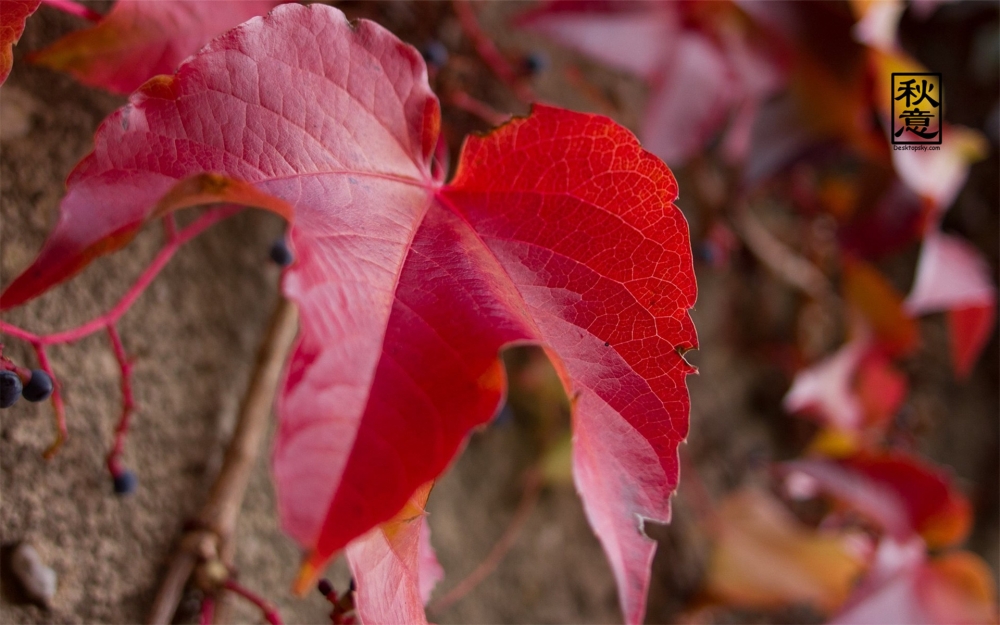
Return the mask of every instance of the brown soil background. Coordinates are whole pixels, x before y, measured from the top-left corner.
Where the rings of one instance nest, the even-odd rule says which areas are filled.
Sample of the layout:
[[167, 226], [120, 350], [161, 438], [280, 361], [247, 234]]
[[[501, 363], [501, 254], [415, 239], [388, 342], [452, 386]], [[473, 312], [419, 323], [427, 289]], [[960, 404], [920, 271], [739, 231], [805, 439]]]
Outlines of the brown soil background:
[[[267, 262], [268, 245], [283, 230], [279, 219], [250, 211], [219, 225], [183, 248], [119, 325], [128, 352], [138, 358], [134, 382], [139, 408], [124, 460], [140, 477], [140, 490], [130, 498], [115, 498], [103, 462], [120, 408], [118, 369], [104, 334], [49, 350], [68, 403], [70, 441], [49, 463], [40, 456], [52, 437], [51, 406], [22, 403], [0, 415], [0, 543], [29, 540], [58, 575], [59, 589], [49, 609], [13, 603], [7, 594], [0, 595], [0, 622], [143, 622], [184, 521], [199, 508], [218, 467], [267, 317], [276, 302], [278, 270]], [[766, 461], [787, 458], [808, 433], [808, 426], [781, 413], [780, 399], [790, 381], [775, 366], [740, 347], [760, 329], [733, 319], [782, 286], [762, 272], [718, 271], [698, 265], [700, 298], [694, 313], [702, 350], [691, 357], [702, 373], [690, 380], [693, 408], [689, 453], [709, 491], [718, 494], [748, 482], [766, 482]], [[16, 51], [13, 74], [0, 92], [0, 282], [5, 285], [33, 258], [54, 223], [68, 172], [89, 150], [98, 123], [125, 100], [75, 84], [70, 78], [28, 65], [22, 57], [84, 24], [43, 6], [30, 20]], [[451, 609], [433, 617], [439, 622], [620, 622], [613, 580], [571, 485], [550, 484], [546, 488], [516, 544], [494, 574]], [[923, 351], [909, 366], [917, 382], [906, 409], [921, 429], [921, 451], [952, 467], [977, 508], [976, 529], [969, 544], [997, 570], [998, 378], [996, 336], [969, 383], [954, 383], [945, 358], [946, 339], [939, 319], [927, 321]], [[473, 436], [465, 452], [436, 487], [430, 505], [433, 542], [447, 574], [437, 593], [452, 587], [475, 567], [503, 532], [522, 494], [522, 472], [536, 460], [542, 426], [530, 408]], [[316, 593], [298, 600], [288, 590], [299, 561], [298, 547], [277, 528], [272, 486], [263, 460], [255, 471], [239, 523], [237, 562], [241, 582], [279, 605], [286, 622], [322, 623], [329, 609]], [[126, 250], [96, 263], [75, 280], [4, 316], [5, 320], [39, 333], [67, 328], [107, 310], [159, 249], [160, 231], [150, 227]], [[542, 98], [580, 111], [597, 108], [567, 82], [564, 69], [574, 63], [619, 106], [614, 117], [635, 129], [645, 92], [640, 84], [508, 27], [505, 19], [528, 6], [518, 2], [482, 5], [484, 23], [505, 51], [547, 50], [554, 66], [533, 81]], [[501, 110], [525, 111], [471, 54], [447, 5], [436, 3], [349, 3], [343, 7], [351, 16], [372, 17], [415, 45], [438, 37], [453, 51], [451, 79]], [[705, 555], [682, 482], [672, 526], [650, 530], [659, 541], [647, 621], [672, 622], [697, 590]], [[976, 239], [996, 268], [996, 148], [992, 158], [973, 172], [985, 190], [986, 232]], [[460, 136], [485, 124], [446, 105], [445, 124], [455, 157]], [[799, 621], [813, 616], [794, 611], [784, 615], [722, 614], [718, 619], [729, 622]], [[5, 354], [34, 367], [29, 348], [9, 340]], [[258, 614], [237, 604], [230, 615], [234, 622], [258, 622]], [[197, 596], [191, 595], [177, 618], [196, 621]], [[330, 572], [339, 589], [347, 584], [347, 570], [339, 563]], [[981, 201], [978, 195], [952, 209], [962, 219], [964, 203]]]

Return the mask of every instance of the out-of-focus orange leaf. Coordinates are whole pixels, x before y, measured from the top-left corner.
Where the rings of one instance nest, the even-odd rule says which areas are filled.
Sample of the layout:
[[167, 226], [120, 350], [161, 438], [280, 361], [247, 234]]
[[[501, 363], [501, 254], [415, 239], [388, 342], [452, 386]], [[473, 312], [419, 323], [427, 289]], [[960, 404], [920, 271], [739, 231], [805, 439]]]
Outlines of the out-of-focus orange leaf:
[[996, 306], [996, 289], [992, 282], [991, 271], [979, 251], [962, 239], [933, 230], [925, 238], [918, 264], [914, 285], [904, 304], [907, 311], [914, 315], [950, 311], [948, 318], [950, 331], [952, 360], [958, 378], [966, 376], [993, 332]]
[[925, 545], [915, 536], [907, 542], [884, 539], [879, 546], [872, 569], [864, 581], [848, 602], [848, 607], [831, 622], [835, 625], [883, 625], [887, 623], [918, 623], [928, 625], [954, 625], [996, 623], [998, 618], [995, 591], [995, 581], [988, 567], [977, 555], [964, 551], [953, 552], [928, 561]]
[[941, 623], [996, 623], [998, 619], [996, 596], [996, 583], [988, 566], [980, 557], [967, 551], [956, 551], [930, 561], [924, 569], [922, 577], [919, 581], [922, 596], [929, 612]]
[[918, 346], [919, 334], [917, 324], [903, 309], [903, 298], [882, 274], [871, 265], [859, 260], [846, 260], [844, 267], [842, 289], [845, 300], [864, 315], [873, 330], [879, 345], [893, 355], [905, 355], [910, 353]]
[[706, 577], [706, 591], [714, 601], [735, 606], [769, 608], [795, 603], [808, 604], [825, 611], [836, 610], [847, 597], [854, 582], [864, 568], [863, 559], [851, 551], [847, 537], [814, 531], [797, 521], [777, 499], [762, 491], [746, 490], [731, 495], [719, 508], [718, 537], [711, 556]]

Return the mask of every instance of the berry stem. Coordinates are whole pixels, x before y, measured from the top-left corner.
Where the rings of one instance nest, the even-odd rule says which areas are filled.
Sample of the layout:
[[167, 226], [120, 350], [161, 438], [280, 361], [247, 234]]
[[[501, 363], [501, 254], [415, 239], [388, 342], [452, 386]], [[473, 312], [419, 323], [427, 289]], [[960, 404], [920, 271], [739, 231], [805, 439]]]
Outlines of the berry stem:
[[468, 0], [453, 0], [453, 7], [463, 30], [474, 46], [478, 54], [494, 74], [511, 89], [519, 99], [526, 103], [531, 103], [537, 99], [533, 91], [529, 86], [519, 79], [518, 74], [509, 62], [501, 53], [490, 37], [484, 32], [479, 23], [474, 10]]
[[508, 114], [502, 113], [486, 103], [473, 97], [464, 91], [457, 90], [449, 93], [446, 99], [447, 103], [453, 106], [478, 117], [483, 120], [488, 124], [495, 127], [504, 123], [512, 117]]
[[87, 20], [91, 22], [99, 22], [103, 17], [101, 14], [82, 4], [69, 0], [42, 0], [42, 3], [56, 9], [64, 12]]
[[56, 438], [43, 455], [46, 459], [52, 458], [67, 438], [64, 404], [60, 392], [59, 384], [45, 353], [45, 346], [72, 343], [101, 330], [108, 330], [125, 314], [182, 245], [213, 225], [241, 211], [243, 207], [229, 205], [207, 211], [179, 232], [166, 226], [167, 240], [151, 263], [113, 308], [106, 313], [75, 328], [46, 335], [37, 335], [0, 320], [0, 334], [6, 334], [30, 343], [36, 352], [41, 368], [53, 379], [54, 387], [51, 399], [54, 407], [57, 434]]
[[199, 622], [200, 625], [212, 625], [214, 619], [215, 609], [215, 600], [213, 596], [207, 593], [202, 600]]
[[283, 625], [282, 621], [276, 607], [250, 590], [241, 585], [233, 579], [229, 578], [224, 583], [223, 587], [228, 590], [246, 599], [258, 607], [261, 611], [266, 621], [272, 625]]
[[134, 398], [131, 385], [132, 365], [128, 358], [115, 324], [108, 324], [107, 330], [110, 341], [121, 371], [122, 411], [115, 433], [115, 437], [113, 446], [107, 457], [107, 467], [112, 476], [117, 476], [122, 472], [121, 457], [123, 453], [125, 440], [130, 424], [131, 416], [135, 408]]
[[44, 345], [38, 344], [33, 344], [40, 367], [53, 380], [53, 391], [51, 396], [56, 428], [56, 438], [44, 452], [43, 457], [47, 460], [53, 457], [68, 437], [65, 415], [65, 408], [61, 393], [61, 385], [54, 373], [45, 351]]
[[0, 320], [0, 332], [39, 346], [72, 343], [101, 330], [106, 329], [109, 324], [114, 324], [125, 314], [182, 245], [216, 223], [240, 211], [243, 207], [228, 206], [209, 210], [189, 225], [176, 233], [175, 237], [168, 239], [151, 263], [113, 308], [106, 313], [75, 328], [45, 335], [36, 335]]

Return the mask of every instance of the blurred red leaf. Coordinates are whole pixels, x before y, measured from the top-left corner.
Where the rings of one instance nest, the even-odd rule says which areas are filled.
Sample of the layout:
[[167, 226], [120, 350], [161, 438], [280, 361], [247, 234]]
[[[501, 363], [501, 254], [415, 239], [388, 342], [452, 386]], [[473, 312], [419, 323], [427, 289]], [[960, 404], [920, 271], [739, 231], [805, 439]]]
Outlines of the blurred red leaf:
[[379, 26], [363, 20], [351, 27], [341, 12], [322, 5], [286, 5], [213, 41], [173, 76], [151, 80], [100, 127], [94, 152], [71, 175], [59, 223], [38, 258], [0, 297], [4, 308], [26, 301], [126, 240], [148, 219], [182, 207], [221, 201], [267, 208], [289, 218], [296, 260], [284, 275], [283, 292], [300, 307], [300, 334], [278, 402], [279, 425], [273, 463], [283, 527], [309, 551], [306, 570], [314, 572], [347, 543], [397, 514], [417, 487], [436, 477], [454, 457], [470, 429], [492, 418], [505, 386], [497, 351], [511, 342], [541, 343], [553, 358], [574, 406], [574, 471], [586, 512], [610, 559], [627, 621], [641, 622], [655, 542], [641, 532], [644, 519], [667, 522], [678, 475], [677, 447], [687, 434], [689, 401], [684, 378], [694, 370], [679, 355], [697, 344], [689, 313], [696, 291], [686, 222], [673, 204], [677, 185], [666, 165], [641, 148], [632, 134], [605, 118], [537, 106], [529, 118], [513, 120], [487, 136], [467, 139], [453, 183], [444, 186], [432, 173], [431, 155], [438, 140], [439, 110], [419, 54]]
[[873, 350], [864, 357], [859, 365], [855, 383], [856, 392], [864, 412], [866, 425], [871, 426], [882, 432], [899, 410], [905, 400], [909, 386], [907, 377], [895, 367], [887, 357], [879, 350]]
[[742, 490], [731, 495], [718, 507], [718, 532], [706, 573], [706, 592], [714, 601], [728, 605], [768, 609], [795, 603], [808, 604], [827, 612], [837, 609], [847, 598], [855, 581], [864, 569], [863, 559], [851, 551], [848, 536], [815, 531], [799, 522], [780, 502], [764, 491]]
[[393, 519], [378, 526], [351, 542], [346, 549], [346, 556], [356, 583], [355, 606], [361, 623], [427, 623], [423, 607], [429, 598], [434, 586], [443, 576], [443, 571], [435, 556], [430, 543], [430, 532], [424, 509], [432, 484], [428, 483], [417, 490], [405, 506]]
[[24, 30], [26, 19], [35, 12], [40, 4], [40, 0], [3, 0], [0, 4], [0, 86], [5, 82], [12, 68], [13, 62], [13, 47], [19, 40]]
[[978, 250], [964, 240], [934, 230], [926, 235], [918, 262], [917, 273], [913, 287], [905, 302], [906, 310], [915, 315], [948, 311], [952, 361], [957, 377], [966, 377], [995, 328], [996, 289], [992, 282], [991, 270]]
[[283, 0], [119, 0], [96, 26], [71, 33], [47, 48], [29, 55], [29, 61], [57, 70], [67, 72], [86, 85], [100, 87], [116, 93], [129, 94], [154, 75], [173, 73], [184, 59], [193, 54], [214, 37], [253, 17], [265, 14]]
[[856, 431], [863, 425], [863, 409], [854, 389], [854, 380], [859, 363], [870, 347], [870, 339], [862, 336], [846, 344], [832, 355], [798, 372], [783, 400], [784, 409], [792, 413], [802, 413], [841, 430]]
[[645, 147], [672, 164], [681, 164], [698, 151], [728, 122], [729, 130], [725, 145], [726, 154], [735, 160], [743, 159], [749, 147], [751, 128], [761, 101], [780, 87], [783, 78], [773, 35], [765, 34], [736, 4], [729, 2], [695, 3], [657, 2], [581, 2], [577, 0], [554, 0], [523, 15], [517, 23], [615, 67], [632, 72], [648, 81], [652, 90], [641, 133]]
[[998, 622], [994, 579], [988, 566], [978, 556], [966, 551], [954, 552], [928, 560], [925, 547], [918, 537], [902, 543], [889, 538], [881, 541], [872, 570], [849, 601], [847, 608], [830, 622], [835, 625], [881, 625], [885, 623], [918, 623], [928, 625], [968, 625]]
[[862, 452], [837, 461], [819, 460], [794, 461], [783, 465], [788, 471], [803, 473], [815, 479], [820, 487], [845, 504], [877, 522], [894, 538], [906, 541], [911, 534], [919, 533], [930, 547], [935, 548], [957, 544], [964, 540], [971, 526], [971, 507], [967, 498], [959, 492], [948, 476], [938, 468], [931, 466], [912, 456], [897, 452], [870, 453]]

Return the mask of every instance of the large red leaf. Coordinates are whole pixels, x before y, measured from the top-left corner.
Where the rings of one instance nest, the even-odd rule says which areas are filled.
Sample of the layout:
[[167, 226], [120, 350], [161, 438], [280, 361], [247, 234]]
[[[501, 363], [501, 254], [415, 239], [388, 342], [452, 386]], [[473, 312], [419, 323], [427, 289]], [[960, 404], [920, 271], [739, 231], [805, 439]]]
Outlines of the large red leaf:
[[13, 59], [13, 46], [19, 40], [24, 29], [26, 19], [37, 10], [41, 0], [3, 0], [0, 4], [0, 86], [4, 83], [12, 69]]
[[82, 83], [103, 88], [116, 93], [128, 94], [154, 75], [173, 73], [181, 62], [214, 37], [253, 17], [264, 14], [284, 0], [118, 0], [110, 12], [93, 27], [69, 34], [47, 48], [31, 55], [29, 61], [71, 74]]
[[654, 543], [640, 532], [645, 518], [666, 522], [678, 475], [677, 448], [688, 432], [686, 377], [693, 369], [679, 355], [697, 343], [688, 313], [696, 293], [686, 221], [673, 204], [677, 184], [664, 164], [641, 148], [632, 134], [605, 118], [540, 107], [485, 137], [467, 140], [454, 181], [445, 187], [431, 175], [431, 154], [438, 138], [439, 110], [419, 54], [370, 21], [350, 26], [342, 13], [328, 7], [288, 5], [227, 33], [181, 67], [176, 77], [151, 80], [99, 129], [95, 151], [72, 173], [59, 224], [36, 261], [0, 298], [6, 308], [38, 294], [83, 266], [92, 257], [124, 243], [144, 221], [167, 210], [216, 200], [265, 207], [289, 217], [297, 262], [286, 271], [282, 290], [300, 307], [300, 334], [278, 402], [280, 422], [273, 462], [283, 527], [310, 551], [306, 569], [315, 571], [352, 540], [396, 515], [418, 487], [437, 476], [453, 458], [470, 429], [493, 416], [505, 386], [497, 350], [514, 341], [542, 343], [554, 357], [575, 406], [575, 475], [589, 517], [612, 563], [628, 621], [641, 621]]

